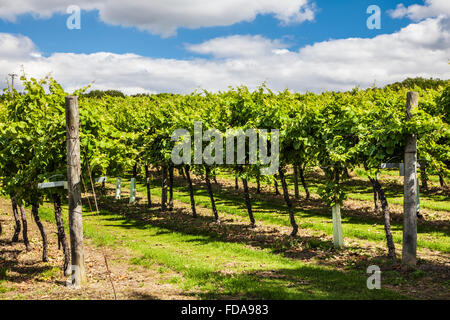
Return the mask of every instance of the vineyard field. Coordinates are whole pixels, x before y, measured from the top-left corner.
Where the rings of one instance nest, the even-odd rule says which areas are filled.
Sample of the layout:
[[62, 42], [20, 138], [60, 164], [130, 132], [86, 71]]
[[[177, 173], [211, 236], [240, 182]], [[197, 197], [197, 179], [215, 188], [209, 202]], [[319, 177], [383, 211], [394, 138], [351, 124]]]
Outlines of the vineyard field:
[[[431, 88], [390, 86], [343, 92], [305, 93], [273, 92], [264, 85], [253, 91], [243, 86], [216, 93], [205, 91], [188, 94], [159, 94], [116, 97], [108, 95], [93, 97], [86, 94], [87, 87], [69, 94], [50, 76], [40, 81], [21, 77], [25, 92], [6, 91], [0, 103], [0, 220], [2, 228], [0, 238], [0, 299], [289, 299], [449, 299], [450, 224], [450, 128], [449, 124], [450, 88], [448, 81]], [[417, 265], [411, 266], [402, 262], [402, 248], [404, 244], [404, 177], [398, 168], [381, 169], [387, 164], [403, 163], [406, 139], [412, 135], [417, 138], [417, 180], [419, 195], [417, 214]], [[80, 192], [86, 277], [78, 291], [70, 288], [72, 238], [69, 199], [72, 192]], [[66, 122], [67, 96], [75, 96], [79, 114], [80, 178], [76, 191], [68, 178], [68, 158], [77, 153], [67, 149]], [[381, 269], [381, 289], [370, 288], [368, 271], [371, 265]], [[418, 93], [419, 101], [410, 118], [406, 114], [406, 96], [411, 90]], [[240, 142], [228, 144], [231, 129], [248, 135]], [[258, 147], [251, 148], [251, 132], [259, 134]], [[38, 188], [38, 184], [56, 182], [62, 187]], [[198, 122], [202, 125], [203, 137], [199, 140], [195, 138]], [[231, 164], [225, 160], [230, 156], [243, 159]], [[185, 136], [173, 136], [181, 128]], [[202, 162], [196, 161], [200, 147]], [[268, 153], [272, 163], [263, 162]], [[263, 170], [276, 165], [276, 171]], [[176, 164], [175, 156], [184, 161]]]

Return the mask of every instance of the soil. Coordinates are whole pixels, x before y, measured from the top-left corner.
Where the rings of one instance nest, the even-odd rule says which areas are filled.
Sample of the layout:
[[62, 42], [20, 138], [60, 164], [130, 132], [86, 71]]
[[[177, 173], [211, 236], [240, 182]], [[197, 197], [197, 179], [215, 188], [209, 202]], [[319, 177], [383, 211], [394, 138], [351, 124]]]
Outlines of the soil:
[[[112, 249], [105, 247], [101, 248], [92, 243], [89, 239], [85, 239], [85, 263], [88, 283], [80, 289], [74, 289], [66, 286], [67, 277], [62, 273], [63, 257], [62, 250], [58, 250], [56, 226], [43, 220], [44, 226], [47, 232], [49, 262], [42, 262], [42, 242], [38, 229], [27, 209], [28, 225], [28, 235], [32, 248], [27, 252], [22, 241], [14, 243], [10, 242], [14, 229], [14, 221], [8, 200], [0, 197], [0, 219], [3, 229], [0, 239], [0, 299], [41, 300], [90, 299], [115, 299], [114, 291], [110, 280], [113, 282], [117, 299], [162, 299], [166, 300], [193, 299], [191, 295], [182, 292], [178, 286], [166, 282], [178, 274], [171, 271], [158, 272], [158, 265], [151, 269], [130, 264], [129, 260], [132, 255], [126, 248]], [[105, 265], [105, 256], [106, 256], [111, 274], [110, 279]]]

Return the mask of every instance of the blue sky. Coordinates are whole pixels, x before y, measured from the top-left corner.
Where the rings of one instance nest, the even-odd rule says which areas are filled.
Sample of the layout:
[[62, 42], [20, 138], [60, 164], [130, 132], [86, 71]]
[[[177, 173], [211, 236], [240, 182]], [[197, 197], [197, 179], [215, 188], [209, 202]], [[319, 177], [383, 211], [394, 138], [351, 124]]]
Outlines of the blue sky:
[[[224, 7], [219, 2], [209, 1], [210, 8], [204, 11], [189, 8], [189, 1], [176, 0], [179, 10], [158, 6], [157, 1], [145, 5], [142, 1], [111, 1], [111, 5], [86, 1], [68, 1], [67, 4], [78, 4], [81, 9], [81, 30], [68, 30], [66, 20], [70, 15], [65, 13], [64, 0], [55, 1], [55, 6], [42, 7], [34, 0], [10, 0], [12, 4], [0, 5], [0, 31], [7, 52], [3, 54], [7, 67], [0, 67], [1, 77], [23, 65], [25, 72], [40, 74], [52, 71], [55, 78], [71, 67], [78, 68], [83, 60], [88, 64], [98, 62], [105, 68], [114, 69], [126, 61], [117, 82], [112, 81], [109, 74], [99, 75], [93, 71], [92, 77], [68, 80], [61, 77], [60, 81], [71, 89], [93, 81], [98, 88], [118, 88], [130, 93], [167, 91], [186, 92], [199, 87], [214, 90], [226, 89], [228, 85], [245, 84], [254, 87], [265, 80], [276, 89], [288, 87], [298, 91], [336, 89], [346, 89], [356, 85], [365, 86], [378, 81], [382, 83], [399, 80], [402, 76], [412, 76], [408, 70], [403, 74], [395, 66], [377, 67], [368, 73], [371, 77], [363, 81], [358, 74], [353, 82], [349, 77], [358, 62], [367, 67], [371, 61], [352, 62], [351, 57], [360, 53], [376, 62], [374, 50], [398, 52], [400, 56], [379, 58], [388, 66], [402, 55], [400, 51], [412, 48], [394, 48], [397, 33], [405, 43], [412, 33], [405, 31], [417, 26], [424, 30], [424, 38], [429, 31], [437, 33], [434, 44], [417, 42], [418, 52], [428, 48], [434, 52], [441, 42], [440, 64], [449, 58], [447, 19], [450, 1], [436, 0], [408, 0], [400, 1], [378, 0], [285, 0], [273, 1], [257, 0], [247, 1], [233, 0], [236, 6]], [[292, 80], [283, 82], [283, 76], [290, 67], [306, 70], [306, 75], [314, 74], [311, 85]], [[381, 10], [381, 29], [367, 29], [366, 21], [370, 15], [365, 12], [369, 5], [378, 5]], [[169, 78], [159, 82], [152, 80], [146, 85], [144, 73], [149, 77], [174, 73], [171, 68], [177, 68], [172, 80], [177, 83], [171, 87]], [[448, 77], [448, 67], [441, 71], [418, 69], [418, 75]], [[343, 72], [334, 80], [322, 70], [331, 64]], [[217, 68], [219, 81], [210, 74], [198, 76], [210, 67]], [[315, 55], [301, 52], [307, 46], [324, 49]], [[287, 54], [259, 54], [266, 49], [271, 53], [281, 49], [288, 50]], [[15, 50], [24, 51], [22, 61], [10, 53]], [[250, 47], [257, 48], [251, 55], [239, 51]], [[128, 75], [123, 71], [130, 65], [134, 66]], [[203, 0], [194, 0], [201, 9]], [[297, 15], [297, 13], [310, 11], [310, 15]], [[100, 52], [113, 55], [99, 57]], [[289, 74], [285, 79], [294, 78], [295, 74]], [[250, 67], [240, 68], [235, 68], [238, 64]], [[357, 38], [360, 44], [355, 44], [352, 38]], [[189, 83], [189, 78], [193, 73], [195, 78]], [[290, 9], [297, 4], [298, 10]], [[324, 61], [315, 61], [317, 56]], [[230, 74], [229, 84], [225, 79]], [[416, 64], [423, 64], [418, 58]], [[142, 62], [143, 68], [136, 67]], [[345, 42], [349, 43], [347, 52]], [[183, 5], [186, 9], [183, 16]]]
[[[240, 22], [229, 26], [213, 27], [205, 27], [193, 30], [185, 28], [178, 29], [177, 35], [166, 38], [130, 27], [113, 26], [100, 21], [98, 10], [82, 12], [81, 21], [83, 27], [79, 30], [70, 30], [66, 28], [66, 21], [69, 14], [58, 13], [47, 19], [36, 19], [30, 14], [21, 15], [16, 22], [0, 21], [0, 32], [17, 33], [30, 37], [33, 41], [45, 55], [57, 52], [91, 53], [101, 51], [117, 53], [126, 53], [131, 52], [149, 57], [186, 59], [196, 56], [184, 49], [184, 43], [199, 43], [212, 38], [240, 34], [263, 35], [268, 38], [274, 39], [285, 38], [287, 42], [292, 44], [292, 48], [297, 49], [305, 45], [330, 39], [339, 39], [351, 37], [372, 37], [379, 34], [397, 31], [411, 22], [408, 18], [393, 19], [385, 12], [390, 9], [394, 9], [399, 2], [387, 0], [382, 1], [366, 0], [316, 0], [318, 11], [315, 17], [315, 21], [283, 26], [272, 14], [260, 15], [250, 22]], [[377, 4], [383, 12], [381, 19], [383, 28], [370, 30], [366, 26], [366, 20], [370, 15], [366, 13], [367, 6]], [[420, 4], [424, 1], [401, 1], [404, 5]]]

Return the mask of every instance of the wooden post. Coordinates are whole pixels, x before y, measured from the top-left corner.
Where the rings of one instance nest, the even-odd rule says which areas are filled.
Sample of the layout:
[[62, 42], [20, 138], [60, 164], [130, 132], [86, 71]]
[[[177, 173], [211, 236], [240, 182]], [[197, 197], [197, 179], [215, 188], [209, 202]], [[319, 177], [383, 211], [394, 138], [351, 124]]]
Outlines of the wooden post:
[[[417, 234], [417, 150], [417, 138], [415, 134], [411, 134], [406, 139], [404, 158], [404, 218], [403, 239], [402, 264], [406, 267], [414, 267], [416, 264]], [[406, 119], [409, 120], [412, 118], [412, 110], [418, 106], [418, 100], [419, 96], [417, 92], [408, 92], [407, 96], [406, 113]]]
[[78, 289], [86, 280], [84, 257], [83, 231], [82, 216], [81, 189], [80, 175], [81, 177], [80, 152], [79, 127], [79, 121], [78, 96], [66, 96], [65, 100], [66, 114], [66, 127], [67, 149], [67, 169], [69, 218], [72, 270], [72, 285]]

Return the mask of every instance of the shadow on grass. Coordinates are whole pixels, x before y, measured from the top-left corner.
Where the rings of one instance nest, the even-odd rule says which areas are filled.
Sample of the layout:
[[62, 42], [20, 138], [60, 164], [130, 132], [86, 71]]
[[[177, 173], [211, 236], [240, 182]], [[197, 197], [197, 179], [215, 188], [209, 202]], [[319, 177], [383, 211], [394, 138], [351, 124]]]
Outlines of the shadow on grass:
[[[286, 225], [287, 227], [288, 215], [287, 207], [281, 195], [277, 196], [266, 191], [262, 190], [260, 194], [251, 194], [253, 213], [267, 214], [274, 215], [274, 210], [278, 216], [286, 215]], [[213, 190], [216, 202], [216, 207], [221, 205], [232, 207], [238, 210], [246, 211], [245, 201], [241, 191], [235, 190], [233, 185], [219, 185], [213, 184]], [[301, 223], [301, 217], [322, 217], [331, 220], [331, 209], [327, 206], [319, 199], [311, 199], [308, 201], [303, 199], [299, 200], [293, 200], [294, 204], [294, 213]], [[375, 224], [383, 225], [383, 218], [381, 214], [375, 214], [372, 207], [364, 207], [360, 208], [342, 208], [341, 211], [345, 223], [348, 224], [360, 225]], [[450, 236], [449, 228], [450, 224], [448, 220], [440, 220], [426, 221], [418, 220], [418, 233], [425, 233], [437, 231]], [[195, 196], [209, 197], [204, 182], [195, 177]], [[188, 195], [188, 190], [182, 178], [178, 177], [175, 180], [174, 190]], [[391, 214], [392, 218], [391, 226], [393, 230], [402, 230], [402, 216]], [[160, 186], [154, 179], [152, 187], [156, 188]], [[208, 202], [205, 207], [211, 207]]]
[[[298, 253], [295, 258], [298, 259], [308, 259], [318, 254], [316, 249], [327, 250], [331, 253], [336, 252], [331, 242], [317, 237], [306, 237], [298, 236], [294, 238], [280, 233], [275, 228], [252, 228], [250, 224], [223, 220], [221, 223], [217, 224], [212, 216], [197, 215], [197, 218], [193, 218], [189, 211], [183, 208], [178, 208], [172, 212], [166, 211], [161, 211], [159, 207], [154, 205], [149, 209], [146, 204], [136, 204], [131, 207], [123, 201], [112, 200], [109, 196], [99, 200], [99, 204], [105, 213], [120, 214], [126, 212], [119, 219], [124, 219], [120, 225], [114, 224], [106, 224], [106, 226], [130, 229], [136, 228], [141, 229], [145, 229], [150, 225], [164, 228], [170, 231], [159, 231], [163, 233], [172, 231], [190, 235], [201, 235], [207, 237], [204, 239], [191, 241], [200, 241], [209, 242], [216, 241], [242, 243], [268, 250], [273, 253], [285, 253], [292, 257], [292, 252], [288, 252], [289, 249], [295, 249]], [[101, 219], [108, 221], [117, 221], [119, 217], [110, 215]], [[305, 249], [298, 251], [298, 247], [307, 247], [310, 249]], [[131, 210], [124, 210], [127, 208]], [[226, 222], [233, 222], [232, 224]]]
[[[146, 204], [137, 204], [130, 206], [123, 200], [116, 202], [106, 196], [98, 202], [105, 211], [102, 220], [107, 221], [123, 220], [121, 224], [105, 224], [105, 226], [116, 228], [133, 229], [147, 229], [149, 225], [164, 228], [164, 231], [157, 231], [161, 234], [177, 232], [189, 235], [200, 235], [206, 238], [185, 240], [192, 243], [205, 244], [216, 242], [225, 242], [244, 243], [251, 246], [266, 249], [271, 253], [280, 255], [295, 260], [308, 261], [314, 258], [320, 259], [320, 264], [329, 266], [336, 267], [336, 259], [345, 259], [345, 252], [361, 252], [362, 248], [348, 245], [344, 251], [335, 249], [331, 241], [313, 236], [298, 236], [294, 238], [283, 234], [274, 228], [259, 228], [255, 229], [244, 223], [222, 224], [215, 223], [213, 217], [201, 215], [194, 219], [186, 209], [178, 209], [172, 212], [161, 211], [157, 205], [153, 205], [151, 209], [147, 208]], [[118, 220], [117, 212], [126, 212]], [[123, 206], [133, 210], [124, 210]], [[357, 259], [359, 254], [352, 258]], [[390, 263], [386, 259], [385, 264]], [[343, 263], [348, 264], [349, 260]]]
[[[5, 280], [11, 282], [18, 283], [27, 282], [35, 278], [35, 276], [53, 268], [52, 266], [46, 265], [42, 265], [40, 261], [36, 261], [30, 264], [24, 265], [19, 265], [18, 263], [17, 256], [25, 250], [25, 248], [19, 249], [11, 248], [11, 242], [4, 239], [0, 239], [0, 280]], [[9, 274], [12, 272], [14, 275]]]
[[343, 272], [335, 270], [330, 270], [306, 265], [304, 266], [290, 269], [282, 268], [274, 270], [261, 269], [242, 272], [234, 272], [230, 270], [222, 270], [218, 272], [212, 272], [196, 267], [191, 268], [185, 275], [186, 279], [196, 283], [195, 288], [189, 288], [185, 294], [206, 299], [277, 299], [281, 300], [330, 299], [406, 299], [409, 298], [389, 290], [368, 290], [366, 283], [366, 279], [355, 272]]
[[[124, 199], [119, 202], [127, 207], [126, 211], [136, 214], [133, 218], [139, 220], [147, 215], [147, 219], [153, 216], [151, 224], [156, 225], [175, 231], [191, 234], [199, 234], [206, 235], [214, 239], [244, 243], [263, 248], [268, 248], [274, 253], [282, 253], [288, 257], [298, 259], [309, 259], [317, 255], [317, 249], [326, 250], [330, 255], [334, 250], [331, 241], [317, 237], [297, 237], [293, 239], [286, 235], [280, 235], [277, 230], [268, 228], [255, 230], [245, 223], [226, 225], [216, 225], [212, 216], [200, 216], [195, 220], [186, 209], [179, 209], [173, 212], [161, 212], [158, 206], [153, 205], [152, 209], [148, 209], [142, 204], [128, 205]], [[246, 209], [242, 195], [235, 191], [234, 186], [225, 186], [215, 185], [215, 195], [219, 211], [222, 204], [229, 203], [243, 211], [241, 217], [246, 215]], [[287, 212], [283, 214], [267, 212], [267, 207], [286, 211], [284, 204], [280, 198], [281, 204], [270, 203], [268, 199], [260, 201], [253, 199], [254, 213], [262, 212], [269, 214], [275, 214], [279, 217], [286, 214], [286, 226], [289, 226]], [[376, 220], [369, 217], [353, 216], [345, 216], [345, 224], [365, 225], [377, 223], [382, 226], [382, 221]], [[302, 229], [302, 217], [313, 217], [322, 216], [331, 221], [330, 212], [319, 212], [314, 209], [305, 211], [297, 209], [303, 215], [297, 220]], [[178, 186], [185, 182], [179, 177], [173, 190], [189, 194], [186, 186]], [[201, 195], [207, 197], [207, 191], [203, 187], [200, 191], [198, 186], [205, 187], [202, 183], [197, 183], [195, 191], [197, 196]], [[422, 225], [418, 227], [418, 233], [433, 231], [434, 228]], [[307, 202], [309, 206], [325, 207], [318, 199]], [[392, 231], [402, 231], [402, 225], [398, 223], [392, 223]], [[112, 212], [125, 211], [109, 206], [108, 210]], [[111, 205], [111, 197], [104, 205]], [[206, 202], [204, 207], [210, 207], [210, 203]], [[299, 251], [297, 247], [308, 248]], [[263, 193], [259, 197], [268, 198]], [[154, 179], [153, 186], [158, 186]], [[145, 229], [145, 223], [141, 226]]]

